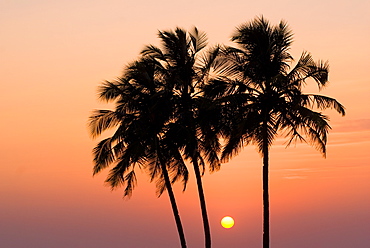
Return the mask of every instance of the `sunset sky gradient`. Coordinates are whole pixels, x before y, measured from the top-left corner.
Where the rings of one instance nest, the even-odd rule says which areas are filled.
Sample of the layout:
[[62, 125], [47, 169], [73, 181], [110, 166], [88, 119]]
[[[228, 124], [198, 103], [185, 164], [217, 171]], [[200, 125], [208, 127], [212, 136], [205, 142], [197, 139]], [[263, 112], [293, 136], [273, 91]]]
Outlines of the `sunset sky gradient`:
[[[173, 29], [178, 26], [189, 30], [194, 26], [208, 34], [210, 46], [218, 43], [231, 44], [229, 40], [236, 26], [262, 15], [273, 24], [285, 19], [295, 34], [291, 52], [297, 60], [303, 51], [310, 51], [315, 59], [328, 60], [330, 65], [329, 86], [321, 93], [335, 98], [346, 106], [347, 116], [341, 117], [333, 111], [326, 111], [330, 116], [332, 129], [329, 135], [327, 158], [323, 158], [315, 149], [306, 144], [298, 144], [285, 149], [284, 140], [277, 140], [271, 150], [270, 184], [271, 248], [366, 248], [370, 243], [370, 66], [370, 2], [366, 0], [342, 1], [322, 0], [302, 1], [280, 0], [242, 1], [148, 0], [72, 0], [57, 1], [35, 0], [0, 1], [0, 51], [0, 105], [1, 109], [0, 170], [0, 247], [9, 248], [172, 248], [180, 246], [167, 194], [156, 199], [155, 186], [144, 173], [139, 175], [138, 186], [129, 200], [122, 200], [123, 190], [112, 191], [103, 185], [107, 171], [92, 178], [92, 149], [98, 140], [92, 140], [88, 135], [87, 121], [92, 110], [111, 107], [97, 100], [97, 87], [105, 80], [112, 80], [121, 75], [124, 66], [135, 59], [145, 44], [158, 44], [157, 30]], [[213, 174], [207, 172], [203, 178], [214, 248], [262, 247], [262, 205], [261, 158], [254, 147], [246, 147], [242, 153]], [[180, 185], [174, 186], [189, 248], [203, 247], [203, 235], [200, 210], [193, 174], [186, 191], [182, 194]], [[220, 221], [226, 214], [235, 218], [235, 226], [230, 229], [221, 228]], [[309, 86], [306, 91], [318, 92], [315, 87]]]

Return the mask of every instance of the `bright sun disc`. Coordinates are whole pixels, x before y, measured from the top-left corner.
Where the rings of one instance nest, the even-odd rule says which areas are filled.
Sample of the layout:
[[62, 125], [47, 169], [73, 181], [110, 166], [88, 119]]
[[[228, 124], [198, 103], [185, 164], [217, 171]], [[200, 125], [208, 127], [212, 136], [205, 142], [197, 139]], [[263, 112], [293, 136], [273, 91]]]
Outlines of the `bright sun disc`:
[[228, 229], [229, 228], [233, 227], [234, 225], [234, 219], [232, 217], [228, 216], [225, 217], [221, 220], [221, 224], [223, 227]]

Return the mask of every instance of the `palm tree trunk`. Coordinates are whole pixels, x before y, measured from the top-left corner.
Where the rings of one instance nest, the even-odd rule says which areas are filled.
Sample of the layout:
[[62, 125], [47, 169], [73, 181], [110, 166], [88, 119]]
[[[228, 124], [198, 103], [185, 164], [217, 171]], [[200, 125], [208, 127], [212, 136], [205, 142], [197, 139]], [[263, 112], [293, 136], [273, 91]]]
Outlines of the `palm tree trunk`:
[[209, 222], [207, 213], [206, 206], [205, 198], [202, 183], [201, 176], [198, 163], [196, 158], [192, 161], [195, 173], [199, 197], [203, 222], [204, 231], [205, 239], [205, 248], [211, 248], [211, 238]]
[[162, 161], [161, 163], [162, 171], [164, 177], [166, 189], [168, 193], [172, 209], [176, 224], [181, 245], [182, 248], [186, 248], [187, 247], [184, 233], [183, 228], [179, 214], [179, 213], [175, 198], [171, 184], [166, 166], [165, 165]]
[[270, 243], [269, 212], [269, 149], [268, 142], [267, 127], [267, 123], [263, 123], [264, 127], [263, 134], [263, 146], [262, 150], [263, 160], [263, 210], [263, 248], [269, 248]]

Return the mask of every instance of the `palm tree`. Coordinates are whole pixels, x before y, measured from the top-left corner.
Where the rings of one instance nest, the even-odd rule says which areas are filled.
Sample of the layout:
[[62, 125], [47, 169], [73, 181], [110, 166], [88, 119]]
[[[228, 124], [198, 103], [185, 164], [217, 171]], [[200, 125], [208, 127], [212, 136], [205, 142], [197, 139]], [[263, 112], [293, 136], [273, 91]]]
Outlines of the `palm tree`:
[[217, 155], [220, 150], [220, 146], [216, 130], [212, 126], [213, 120], [209, 113], [213, 110], [209, 99], [202, 97], [202, 86], [207, 79], [212, 65], [219, 49], [215, 49], [206, 53], [202, 53], [207, 43], [206, 35], [195, 28], [190, 32], [177, 28], [173, 31], [160, 31], [158, 35], [162, 46], [158, 47], [151, 45], [147, 46], [142, 52], [143, 57], [157, 61], [161, 66], [161, 74], [166, 83], [167, 91], [172, 93], [171, 99], [172, 113], [171, 121], [168, 124], [164, 139], [168, 143], [177, 148], [185, 159], [190, 161], [194, 169], [199, 197], [205, 237], [205, 248], [211, 248], [211, 236], [203, 187], [201, 178], [204, 172], [205, 163], [208, 162], [212, 171], [219, 169], [220, 163]]
[[90, 130], [93, 137], [97, 137], [110, 128], [116, 128], [113, 135], [99, 142], [93, 151], [94, 155], [94, 175], [110, 165], [114, 165], [105, 182], [113, 188], [125, 185], [124, 196], [130, 196], [136, 184], [135, 167], [147, 169], [151, 176], [152, 180], [157, 179], [158, 197], [166, 189], [168, 193], [176, 224], [182, 248], [186, 247], [185, 237], [176, 202], [171, 184], [181, 178], [185, 188], [188, 177], [188, 172], [180, 154], [176, 149], [172, 149], [163, 139], [164, 127], [173, 111], [166, 98], [168, 95], [164, 89], [161, 78], [157, 76], [156, 69], [157, 65], [156, 61], [143, 59], [133, 63], [126, 68], [124, 76], [115, 82], [105, 82], [100, 88], [98, 97], [108, 102], [115, 102], [115, 110], [96, 110], [90, 118]]
[[226, 125], [224, 133], [227, 137], [222, 155], [222, 159], [227, 161], [239, 152], [244, 145], [255, 144], [263, 159], [263, 247], [268, 248], [270, 243], [269, 224], [269, 151], [276, 137], [281, 133], [288, 138], [288, 145], [296, 141], [308, 142], [316, 148], [325, 156], [326, 150], [327, 135], [330, 128], [328, 122], [329, 118], [320, 111], [330, 108], [345, 116], [345, 109], [338, 101], [330, 97], [316, 94], [306, 94], [302, 91], [308, 80], [316, 82], [320, 90], [328, 84], [328, 63], [320, 61], [314, 62], [311, 55], [304, 51], [294, 67], [290, 70], [290, 64], [293, 60], [289, 50], [292, 40], [292, 33], [285, 22], [281, 21], [277, 26], [271, 26], [265, 18], [261, 17], [238, 27], [232, 40], [238, 44], [238, 48], [228, 47], [224, 48], [223, 56], [219, 57], [222, 75], [205, 87], [206, 95], [224, 100], [225, 110]]

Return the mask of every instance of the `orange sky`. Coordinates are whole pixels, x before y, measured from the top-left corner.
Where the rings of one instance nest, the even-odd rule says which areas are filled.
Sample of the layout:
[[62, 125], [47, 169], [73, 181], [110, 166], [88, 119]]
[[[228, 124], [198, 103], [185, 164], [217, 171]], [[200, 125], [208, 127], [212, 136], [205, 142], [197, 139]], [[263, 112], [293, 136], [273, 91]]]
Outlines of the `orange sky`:
[[[194, 25], [207, 32], [210, 44], [227, 43], [236, 26], [262, 14], [273, 23], [285, 19], [296, 34], [291, 52], [297, 60], [303, 50], [311, 51], [315, 59], [329, 60], [331, 85], [322, 93], [336, 98], [347, 107], [347, 116], [342, 118], [330, 111], [332, 129], [329, 138], [327, 160], [312, 148], [304, 144], [285, 149], [278, 141], [271, 151], [271, 247], [297, 248], [364, 247], [370, 243], [368, 232], [370, 228], [370, 154], [370, 81], [369, 77], [370, 37], [370, 2], [365, 0], [345, 1], [315, 0], [308, 2], [282, 0], [272, 1], [178, 1], [111, 0], [73, 1], [13, 0], [0, 2], [1, 49], [0, 64], [1, 79], [0, 102], [1, 109], [0, 170], [0, 246], [16, 248], [81, 248], [122, 247], [135, 248], [178, 247], [179, 242], [166, 193], [159, 200], [155, 196], [155, 187], [144, 174], [139, 177], [139, 185], [130, 201], [122, 200], [120, 190], [112, 192], [103, 185], [105, 173], [92, 177], [91, 151], [96, 142], [90, 139], [86, 125], [88, 117], [93, 109], [107, 107], [96, 99], [96, 88], [102, 81], [117, 78], [127, 62], [133, 61], [145, 44], [157, 42], [156, 31], [178, 27], [190, 28]], [[224, 165], [220, 171], [204, 177], [205, 192], [210, 219], [214, 248], [231, 247], [260, 247], [262, 237], [261, 160], [254, 147], [248, 147], [236, 158]], [[180, 187], [176, 187], [176, 194], [189, 248], [203, 246], [203, 238], [200, 213], [193, 177], [186, 192], [182, 194]], [[218, 224], [225, 214], [235, 217], [235, 226], [227, 231]]]

